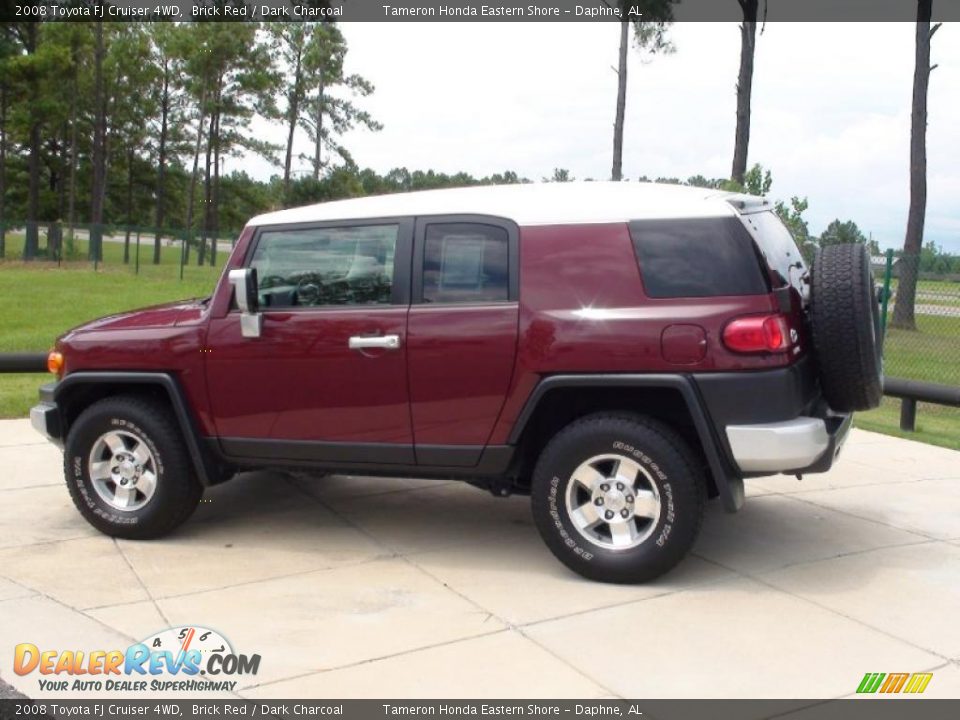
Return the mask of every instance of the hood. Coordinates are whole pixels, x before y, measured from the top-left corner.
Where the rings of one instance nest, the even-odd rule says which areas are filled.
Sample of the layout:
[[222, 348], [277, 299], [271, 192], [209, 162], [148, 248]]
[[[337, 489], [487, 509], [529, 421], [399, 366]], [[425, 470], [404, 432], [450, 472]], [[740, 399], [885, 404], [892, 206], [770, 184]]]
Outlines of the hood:
[[66, 339], [75, 334], [96, 331], [120, 330], [171, 327], [188, 324], [200, 320], [205, 310], [209, 297], [172, 302], [124, 312], [103, 317], [78, 326], [67, 332], [62, 338]]

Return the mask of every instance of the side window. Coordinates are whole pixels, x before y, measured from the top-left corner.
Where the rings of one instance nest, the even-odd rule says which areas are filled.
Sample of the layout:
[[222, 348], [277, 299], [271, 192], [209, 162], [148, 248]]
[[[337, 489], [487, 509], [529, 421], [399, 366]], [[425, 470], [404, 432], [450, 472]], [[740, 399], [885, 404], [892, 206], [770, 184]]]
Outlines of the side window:
[[423, 273], [423, 301], [429, 303], [471, 303], [500, 302], [509, 300], [509, 240], [507, 231], [503, 227], [474, 223], [437, 223], [426, 225]]
[[699, 219], [635, 221], [630, 223], [630, 232], [635, 248], [645, 291], [652, 298], [700, 297], [735, 295], [757, 295], [769, 292], [769, 285], [755, 244], [744, 226], [735, 216]]
[[257, 269], [261, 305], [270, 308], [389, 304], [392, 298], [394, 271], [394, 258], [399, 228], [397, 224], [265, 231], [260, 236], [250, 266]]

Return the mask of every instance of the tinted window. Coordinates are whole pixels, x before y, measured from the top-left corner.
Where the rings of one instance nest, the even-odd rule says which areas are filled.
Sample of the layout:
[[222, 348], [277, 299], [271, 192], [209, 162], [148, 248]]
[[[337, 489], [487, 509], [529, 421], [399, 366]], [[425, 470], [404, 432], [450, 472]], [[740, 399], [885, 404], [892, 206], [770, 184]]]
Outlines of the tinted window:
[[509, 243], [507, 230], [496, 226], [470, 223], [429, 224], [426, 229], [423, 274], [423, 302], [448, 303], [469, 303], [507, 301], [509, 297]]
[[636, 221], [629, 224], [647, 296], [659, 298], [765, 294], [769, 290], [753, 240], [736, 217], [681, 220]]
[[792, 284], [800, 290], [800, 279], [805, 271], [805, 264], [794, 240], [788, 229], [774, 212], [751, 213], [742, 217], [754, 231], [757, 242], [779, 286]]
[[394, 270], [394, 256], [398, 232], [398, 225], [377, 225], [375, 226], [264, 231], [259, 238], [251, 265], [257, 269], [261, 304], [266, 307], [361, 305], [366, 304], [387, 304], [391, 302]]

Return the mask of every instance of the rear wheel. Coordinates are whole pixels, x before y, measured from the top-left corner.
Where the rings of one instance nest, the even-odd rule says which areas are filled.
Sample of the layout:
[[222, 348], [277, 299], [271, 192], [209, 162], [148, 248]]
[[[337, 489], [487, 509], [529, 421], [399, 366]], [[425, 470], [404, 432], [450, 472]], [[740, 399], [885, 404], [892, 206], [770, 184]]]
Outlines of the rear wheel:
[[824, 397], [832, 409], [842, 413], [871, 409], [878, 405], [882, 396], [883, 381], [880, 314], [870, 266], [869, 254], [864, 244], [850, 243], [824, 247], [819, 251], [813, 265], [810, 314], [814, 348]]
[[64, 451], [65, 478], [74, 504], [89, 523], [105, 534], [122, 538], [145, 539], [164, 535], [186, 520], [195, 509], [202, 495], [202, 488], [196, 477], [178, 427], [167, 407], [158, 402], [134, 396], [116, 396], [96, 402], [81, 413], [69, 431]]
[[537, 463], [532, 484], [532, 509], [539, 531], [554, 555], [572, 570], [588, 578], [605, 582], [634, 583], [653, 579], [675, 566], [693, 546], [702, 522], [706, 494], [704, 478], [693, 461], [693, 454], [682, 438], [666, 426], [645, 417], [622, 414], [597, 414], [578, 420], [560, 431], [547, 445]]

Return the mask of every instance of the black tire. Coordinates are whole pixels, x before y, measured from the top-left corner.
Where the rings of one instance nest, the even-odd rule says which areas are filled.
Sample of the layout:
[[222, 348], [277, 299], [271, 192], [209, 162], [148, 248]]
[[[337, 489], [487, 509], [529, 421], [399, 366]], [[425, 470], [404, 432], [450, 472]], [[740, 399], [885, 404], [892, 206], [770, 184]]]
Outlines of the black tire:
[[[136, 396], [114, 396], [97, 402], [85, 409], [71, 426], [65, 445], [64, 458], [65, 479], [74, 503], [87, 522], [109, 536], [133, 539], [148, 539], [165, 535], [188, 519], [199, 503], [203, 490], [197, 479], [179, 428], [169, 410], [163, 403]], [[154, 477], [152, 493], [149, 498], [137, 490], [133, 494], [142, 505], [133, 509], [118, 509], [102, 496], [103, 483], [94, 483], [91, 477], [91, 457], [100, 439], [111, 433], [120, 433], [131, 447], [136, 439], [143, 443], [152, 457], [143, 467]], [[111, 464], [109, 450], [104, 447], [105, 456]]]
[[839, 412], [853, 412], [877, 407], [882, 397], [883, 379], [880, 316], [867, 248], [861, 243], [826, 246], [818, 252], [813, 264], [810, 315], [814, 350], [824, 397], [832, 409]]
[[[554, 555], [570, 569], [589, 579], [614, 583], [639, 583], [654, 579], [677, 565], [689, 551], [697, 538], [703, 519], [706, 497], [706, 485], [694, 453], [679, 435], [661, 423], [638, 415], [614, 413], [602, 413], [585, 417], [570, 424], [553, 437], [541, 453], [534, 472], [531, 491], [533, 516], [542, 537]], [[654, 519], [632, 521], [640, 544], [627, 548], [613, 548], [600, 544], [577, 527], [568, 508], [568, 490], [572, 497], [587, 492], [572, 479], [574, 472], [589, 460], [609, 455], [624, 457], [636, 463], [643, 471], [637, 474], [636, 489], [644, 487], [659, 494], [659, 515]], [[613, 524], [607, 524], [612, 543]], [[596, 532], [602, 535], [604, 529], [598, 525]], [[597, 467], [604, 468], [602, 460]]]

